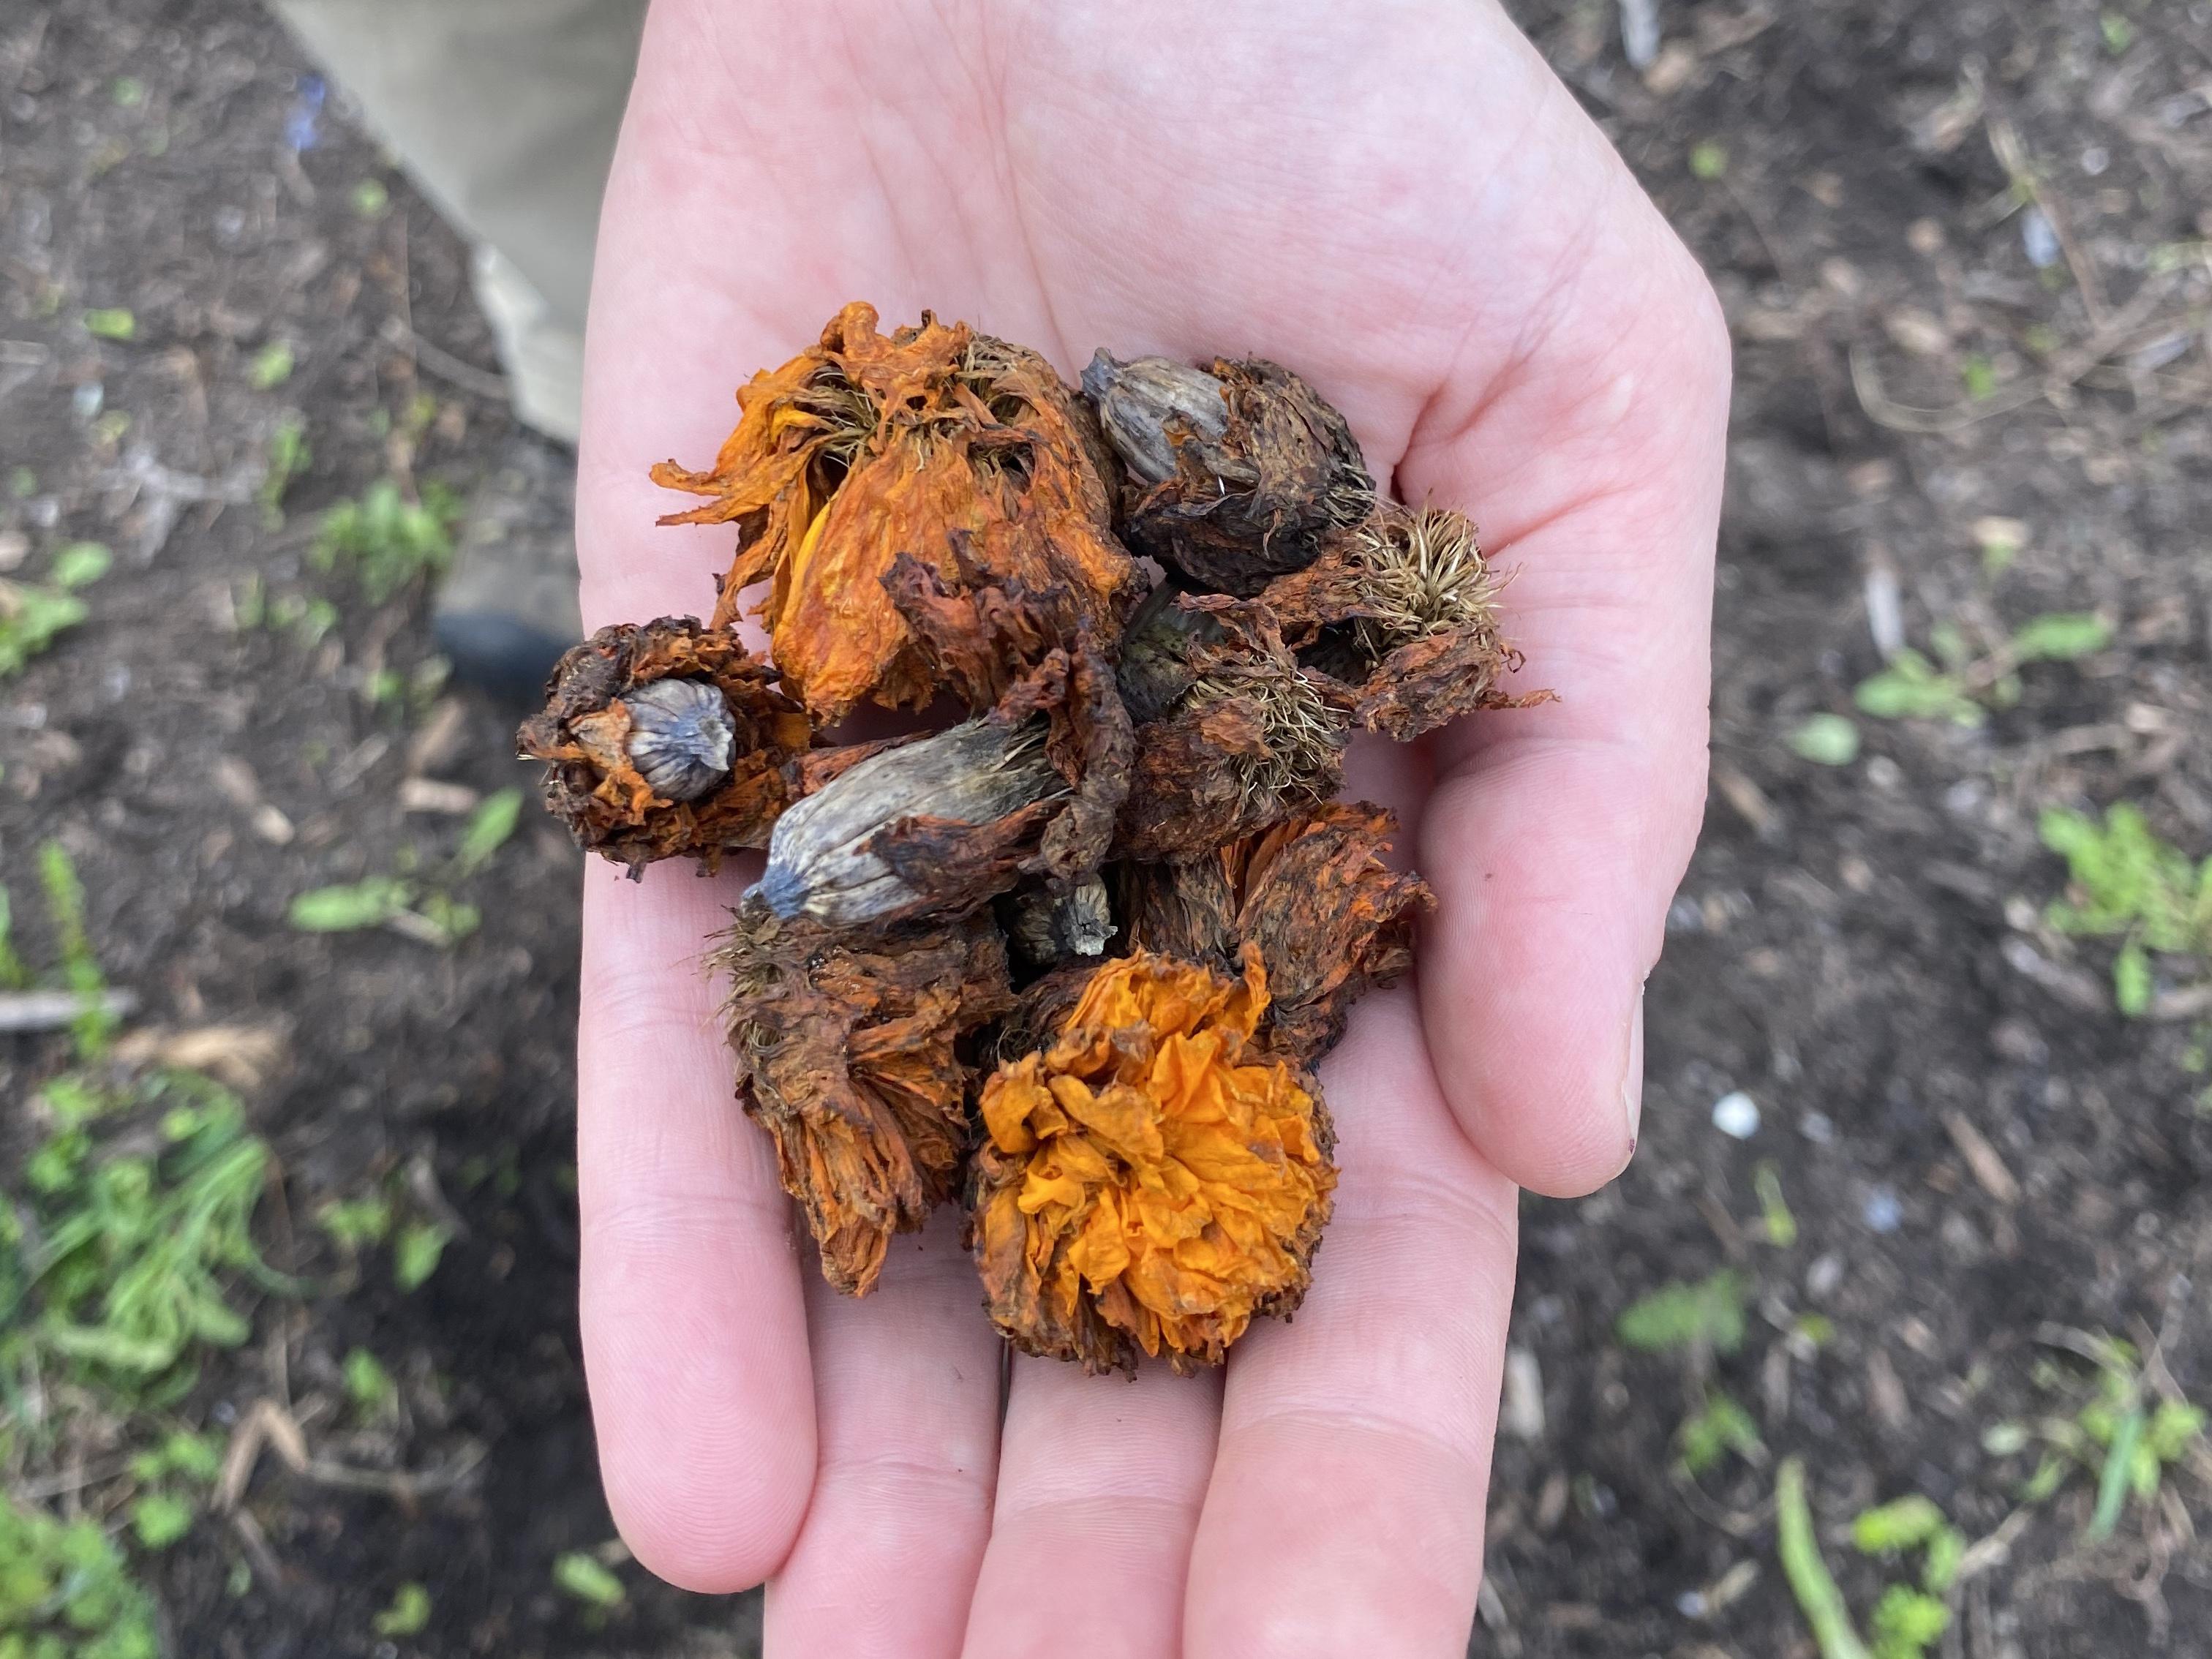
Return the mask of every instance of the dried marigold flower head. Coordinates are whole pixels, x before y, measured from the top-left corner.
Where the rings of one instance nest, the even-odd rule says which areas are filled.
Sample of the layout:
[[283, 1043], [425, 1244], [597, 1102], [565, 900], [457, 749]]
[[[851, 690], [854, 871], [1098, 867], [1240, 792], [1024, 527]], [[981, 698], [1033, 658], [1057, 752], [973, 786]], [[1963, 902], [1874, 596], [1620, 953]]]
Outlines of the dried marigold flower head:
[[1515, 696], [1501, 689], [1504, 678], [1521, 666], [1522, 656], [1502, 639], [1496, 603], [1500, 583], [1482, 556], [1475, 524], [1456, 511], [1382, 502], [1359, 523], [1330, 536], [1316, 562], [1270, 584], [1261, 598], [1308, 670], [1344, 682], [1355, 720], [1367, 728], [1403, 742], [1478, 710], [1522, 707], [1553, 700], [1548, 690]]
[[1138, 584], [1137, 566], [1111, 534], [1110, 456], [1088, 410], [1036, 353], [925, 314], [921, 324], [881, 335], [873, 308], [856, 301], [830, 320], [817, 345], [740, 390], [741, 417], [711, 470], [696, 472], [664, 462], [653, 474], [664, 485], [714, 499], [662, 522], [736, 523], [741, 539], [713, 620], [724, 626], [735, 620], [742, 591], [765, 579], [774, 656], [792, 689], [820, 720], [835, 720], [866, 699], [890, 707], [927, 705], [937, 687], [884, 582], [898, 556], [909, 553], [944, 578], [1060, 591], [1082, 620], [1110, 639]]
[[804, 762], [811, 731], [805, 712], [781, 693], [775, 670], [754, 659], [734, 636], [689, 618], [663, 618], [647, 625], [618, 624], [564, 654], [550, 678], [545, 706], [518, 732], [518, 752], [546, 763], [544, 794], [549, 810], [568, 824], [579, 844], [637, 871], [654, 859], [689, 854], [714, 866], [726, 848], [765, 846], [775, 818], [808, 785]]
[[1082, 374], [1083, 389], [1099, 411], [1101, 425], [1129, 470], [1121, 527], [1133, 545], [1174, 566], [1200, 588], [1249, 598], [1274, 576], [1302, 568], [1316, 556], [1322, 535], [1363, 518], [1375, 500], [1375, 486], [1345, 418], [1293, 372], [1267, 361], [1215, 359], [1203, 369], [1156, 357], [1122, 362], [1101, 349]]
[[1000, 1066], [982, 1087], [980, 1109], [987, 1136], [974, 1161], [969, 1231], [994, 1322], [1024, 1352], [1076, 1360], [1092, 1371], [1164, 1355], [1180, 1370], [1218, 1363], [1255, 1316], [1291, 1311], [1303, 1295], [1335, 1182], [1329, 1121], [1312, 1085], [1252, 1039], [1267, 1003], [1267, 979], [1256, 952], [1247, 952], [1241, 978], [1144, 952], [1096, 968], [1048, 1045]]
[[1167, 714], [1137, 727], [1135, 760], [1114, 845], [1117, 857], [1156, 860], [1205, 852], [1332, 795], [1339, 785], [1349, 721], [1284, 643], [1265, 605], [1177, 595], [1158, 613], [1124, 658], [1125, 685], [1143, 676], [1139, 694], [1149, 702], [1181, 684]]
[[1342, 1039], [1351, 1004], [1368, 989], [1393, 981], [1412, 965], [1413, 920], [1435, 900], [1418, 874], [1390, 870], [1382, 860], [1397, 828], [1392, 814], [1371, 804], [1329, 803], [1202, 856], [1175, 862], [1122, 866], [1118, 873], [1132, 943], [1138, 948], [1225, 967], [1253, 949], [1270, 965], [1271, 1003], [1261, 1030], [1272, 1051], [1298, 1066], [1315, 1064]]
[[783, 1188], [799, 1202], [820, 1251], [824, 1279], [841, 1291], [864, 1295], [876, 1282], [892, 1234], [921, 1228], [932, 1208], [954, 1195], [966, 1136], [966, 1096], [973, 1073], [962, 1054], [962, 1039], [1012, 1005], [1003, 943], [986, 916], [860, 935], [831, 930], [804, 918], [784, 920], [756, 900], [741, 906], [710, 960], [730, 987], [724, 1015], [747, 1109], [774, 1137]]

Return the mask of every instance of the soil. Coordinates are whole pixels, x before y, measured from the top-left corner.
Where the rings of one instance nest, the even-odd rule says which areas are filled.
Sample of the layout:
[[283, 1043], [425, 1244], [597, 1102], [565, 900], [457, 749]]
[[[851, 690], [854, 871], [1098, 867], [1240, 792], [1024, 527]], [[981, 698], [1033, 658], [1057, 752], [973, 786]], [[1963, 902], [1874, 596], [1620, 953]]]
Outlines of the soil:
[[[2094, 1474], [2022, 1506], [2035, 1453], [1986, 1450], [1990, 1428], [2060, 1415], [2088, 1366], [2064, 1350], [2073, 1331], [2153, 1343], [2176, 1387], [2212, 1400], [2212, 1135], [2197, 1023], [2116, 1015], [2107, 945], [2060, 939], [2039, 920], [2065, 873], [2037, 839], [2039, 809], [2132, 800], [2183, 848], [2212, 852], [2212, 562], [2202, 550], [2211, 471], [2211, 5], [1662, 4], [1661, 55], [1641, 74], [1625, 63], [1616, 6], [1583, 0], [1516, 10], [1714, 274], [1738, 339], [1738, 393], [1718, 597], [1712, 806], [1650, 990], [1646, 1144], [1624, 1181], [1583, 1202], [1529, 1201], [1514, 1342], [1541, 1376], [1541, 1408], [1500, 1445], [1478, 1652], [1511, 1656], [1810, 1656], [1814, 1649], [1773, 1557], [1773, 1460], [1806, 1458], [1829, 1559], [1861, 1621], [1901, 1567], [1858, 1557], [1836, 1529], [1868, 1503], [1919, 1491], [1980, 1540], [1943, 1652], [1983, 1659], [2212, 1650], [2212, 1559], [2188, 1522], [2206, 1496], [2201, 1461], [2101, 1547], [2082, 1545]], [[389, 930], [307, 935], [286, 922], [296, 894], [393, 871], [444, 871], [465, 819], [416, 806], [528, 781], [509, 757], [514, 709], [435, 687], [420, 584], [380, 605], [311, 556], [319, 510], [397, 470], [466, 492], [507, 430], [462, 247], [244, 0], [16, 0], [0, 12], [0, 525], [21, 580], [70, 539], [114, 549], [88, 622], [7, 685], [0, 717], [0, 851], [27, 957], [51, 958], [31, 855], [55, 836], [84, 873], [100, 959], [155, 1033], [241, 1026], [228, 1052], [282, 1168], [262, 1214], [274, 1264], [317, 1289], [258, 1309], [256, 1342], [209, 1363], [179, 1414], [222, 1428], [273, 1399], [349, 1469], [420, 1476], [359, 1492], [262, 1460], [236, 1522], [205, 1521], [149, 1567], [179, 1656], [751, 1654], [757, 1600], [683, 1595], [623, 1563], [598, 1489], [574, 1324], [571, 1109], [577, 854], [535, 813], [484, 870], [454, 886], [483, 924], [450, 951]], [[2024, 672], [2021, 698], [1978, 728], [1858, 717], [1864, 749], [1840, 768], [1801, 760], [1787, 739], [1809, 713], [1848, 713], [1894, 614], [1917, 646], [1946, 624], [1984, 650], [2033, 614], [2096, 610], [2117, 627], [2110, 649]], [[1747, 1340], [1705, 1360], [1628, 1352], [1613, 1322], [1642, 1293], [1730, 1267], [1750, 1285]], [[434, 1274], [403, 1295], [381, 1251], [349, 1261], [309, 1218], [374, 1189], [459, 1229]], [[1762, 1446], [1692, 1480], [1674, 1468], [1676, 1425], [1707, 1388], [1746, 1405]], [[402, 1384], [398, 1420], [343, 1432], [343, 1357], [369, 1347]], [[252, 496], [284, 410], [303, 416], [314, 459], [268, 515]], [[0, 1098], [21, 1101], [67, 1060], [61, 1038], [0, 1040]], [[554, 1560], [599, 1550], [628, 1595], [602, 1614], [555, 1586]], [[429, 1589], [428, 1627], [388, 1639], [373, 1624], [405, 1580]], [[1759, 1109], [1747, 1140], [1714, 1127], [1715, 1102], [1741, 1090]], [[1786, 1246], [1760, 1218], [1764, 1166], [1796, 1220]], [[1990, 517], [2025, 526], [2008, 568], [1984, 561]], [[252, 365], [276, 342], [296, 358], [288, 380], [257, 390]], [[81, 314], [123, 306], [131, 339], [94, 338]], [[2001, 155], [2015, 138], [2040, 205], [2033, 219]]]

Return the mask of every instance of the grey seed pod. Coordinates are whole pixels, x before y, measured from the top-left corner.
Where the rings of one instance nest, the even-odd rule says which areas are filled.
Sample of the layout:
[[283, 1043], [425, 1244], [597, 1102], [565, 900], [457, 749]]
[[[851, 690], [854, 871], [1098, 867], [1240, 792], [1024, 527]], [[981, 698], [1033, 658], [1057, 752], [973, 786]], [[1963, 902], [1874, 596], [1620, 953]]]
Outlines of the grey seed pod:
[[758, 892], [776, 915], [787, 920], [801, 914], [836, 927], [880, 921], [926, 902], [930, 896], [909, 884], [870, 845], [880, 833], [909, 818], [963, 825], [989, 824], [1025, 806], [1066, 793], [1066, 785], [1046, 753], [1047, 725], [1040, 720], [1014, 728], [979, 718], [862, 761], [787, 811], [775, 823]]
[[1073, 957], [1095, 957], [1103, 954], [1107, 943], [1118, 930], [1113, 921], [1108, 891], [1102, 879], [1094, 874], [1060, 893], [1041, 886], [1018, 891], [1007, 901], [1007, 934], [1016, 947], [1031, 963], [1047, 968]]
[[1121, 362], [1100, 348], [1081, 375], [1082, 389], [1097, 409], [1103, 431], [1133, 476], [1146, 485], [1158, 485], [1177, 474], [1175, 450], [1168, 434], [1172, 425], [1191, 437], [1218, 441], [1226, 433], [1230, 414], [1222, 383], [1207, 372], [1161, 356]]
[[628, 756], [655, 793], [676, 802], [695, 801], [714, 792], [729, 775], [736, 736], [730, 710], [722, 691], [706, 681], [667, 678], [624, 692], [621, 699], [629, 714], [631, 727], [625, 746]]

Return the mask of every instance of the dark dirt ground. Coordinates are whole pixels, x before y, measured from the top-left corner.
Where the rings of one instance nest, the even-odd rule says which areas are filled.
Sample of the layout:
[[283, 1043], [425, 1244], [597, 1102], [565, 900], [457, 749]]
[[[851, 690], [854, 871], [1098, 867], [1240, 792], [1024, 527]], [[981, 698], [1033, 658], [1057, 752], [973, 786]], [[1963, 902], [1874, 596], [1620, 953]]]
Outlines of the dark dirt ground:
[[[1873, 1501], [1920, 1491], [1980, 1540], [1942, 1654], [1976, 1659], [2212, 1650], [2203, 1459], [2100, 1547], [2079, 1545], [2094, 1477], [2021, 1507], [2033, 1454], [1987, 1451], [1990, 1427], [2050, 1415], [2053, 1328], [2151, 1336], [2179, 1388], [2212, 1399], [2212, 1142], [2197, 1024], [2112, 1012], [2107, 946], [2060, 939], [2037, 920], [2064, 873], [2036, 838], [2038, 808], [2135, 800], [2184, 848], [2212, 851], [2212, 5], [1662, 4], [1657, 63], [1631, 70], [1611, 0], [1517, 9], [1715, 275], [1738, 339], [1738, 398], [1718, 598], [1713, 805], [1650, 994], [1646, 1146], [1623, 1182], [1582, 1203], [1530, 1202], [1515, 1340], [1543, 1407], [1500, 1446], [1479, 1651], [1541, 1659], [1812, 1655], [1773, 1553], [1772, 1457], [1804, 1455], [1824, 1529]], [[603, 1617], [554, 1586], [556, 1557], [606, 1547], [574, 1333], [569, 1128], [576, 854], [535, 817], [463, 891], [485, 923], [450, 952], [386, 931], [309, 937], [285, 924], [294, 895], [451, 853], [461, 819], [403, 807], [426, 778], [483, 792], [515, 781], [509, 711], [467, 695], [377, 707], [369, 689], [429, 656], [420, 592], [378, 607], [306, 559], [319, 510], [396, 470], [466, 488], [505, 428], [479, 380], [492, 357], [459, 245], [331, 104], [295, 155], [304, 65], [242, 0], [0, 4], [0, 548], [27, 578], [76, 538], [116, 550], [87, 623], [6, 687], [0, 718], [0, 853], [26, 956], [46, 959], [31, 854], [58, 836], [86, 876], [96, 948], [155, 1033], [221, 1028], [283, 1177], [261, 1212], [273, 1262], [328, 1288], [259, 1307], [255, 1342], [209, 1363], [183, 1415], [224, 1429], [263, 1398], [287, 1405], [321, 1452], [361, 1471], [471, 1469], [442, 1491], [355, 1492], [263, 1461], [241, 1509], [145, 1563], [180, 1656], [748, 1654], [753, 1604], [682, 1595], [619, 1562], [627, 1604]], [[2098, 610], [2118, 626], [2110, 649], [2026, 672], [2022, 700], [1979, 728], [1863, 719], [1860, 757], [1832, 769], [1797, 758], [1785, 739], [1808, 713], [1850, 712], [1893, 593], [1912, 641], [1947, 623], [1984, 647], [2036, 612]], [[306, 1218], [325, 1202], [387, 1185], [465, 1228], [423, 1288], [402, 1296], [379, 1259], [353, 1275]], [[1708, 1365], [1624, 1350], [1613, 1321], [1639, 1294], [1731, 1266], [1753, 1285], [1747, 1340]], [[1670, 1471], [1672, 1436], [1702, 1376], [1750, 1407], [1765, 1449], [1691, 1480]], [[339, 1433], [340, 1357], [368, 1346], [403, 1384], [400, 1426]], [[250, 496], [283, 410], [303, 413], [315, 455], [271, 528]], [[0, 1071], [19, 1156], [22, 1102], [65, 1060], [59, 1039], [5, 1039]], [[326, 598], [339, 617], [325, 639], [238, 620], [255, 580], [270, 604]], [[2000, 155], [2014, 138], [2064, 246], [2040, 267]], [[431, 1591], [428, 1630], [393, 1642], [371, 1626], [404, 1580]], [[1889, 1573], [1823, 1534], [1861, 1623]], [[1769, 1164], [1798, 1225], [1786, 1249], [1768, 1237], [1753, 1175]], [[2026, 527], [2017, 560], [1992, 577], [1978, 545], [1991, 516]], [[1711, 1126], [1715, 1100], [1741, 1089], [1762, 1109], [1747, 1142]], [[298, 359], [287, 383], [254, 391], [247, 366], [278, 340]], [[81, 313], [119, 305], [137, 319], [129, 343], [92, 338]], [[423, 393], [436, 404], [417, 445], [391, 438]], [[388, 210], [365, 216], [356, 186], [387, 184]]]

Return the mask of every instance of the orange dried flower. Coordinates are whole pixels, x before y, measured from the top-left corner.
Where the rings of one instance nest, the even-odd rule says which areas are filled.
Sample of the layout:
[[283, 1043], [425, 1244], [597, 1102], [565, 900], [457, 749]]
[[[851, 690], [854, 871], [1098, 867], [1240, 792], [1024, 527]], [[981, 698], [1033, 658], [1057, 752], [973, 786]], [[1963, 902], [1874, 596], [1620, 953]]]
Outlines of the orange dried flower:
[[824, 1278], [839, 1291], [864, 1295], [875, 1285], [892, 1234], [921, 1228], [932, 1208], [953, 1195], [967, 1136], [965, 1100], [973, 1072], [961, 1053], [961, 1039], [1012, 1006], [1003, 941], [987, 915], [866, 936], [828, 928], [803, 918], [782, 921], [755, 897], [740, 908], [710, 960], [731, 986], [725, 1013], [747, 1111], [775, 1137], [782, 1186], [800, 1204], [819, 1249]]
[[[1001, 1065], [982, 1088], [980, 1108], [987, 1137], [975, 1156], [969, 1228], [994, 1322], [1024, 1352], [1075, 1360], [1093, 1371], [1164, 1355], [1179, 1371], [1218, 1362], [1255, 1316], [1294, 1310], [1309, 1281], [1310, 1261], [1331, 1209], [1333, 1133], [1315, 1085], [1253, 1039], [1267, 1003], [1267, 978], [1256, 951], [1247, 951], [1239, 979], [1195, 963], [1142, 952], [1093, 969], [1049, 1045]], [[1044, 981], [1064, 994], [1063, 977]]]
[[1136, 564], [1111, 534], [1111, 457], [1088, 410], [1038, 354], [925, 313], [921, 324], [881, 335], [873, 307], [855, 301], [830, 320], [817, 346], [755, 378], [738, 393], [742, 416], [710, 470], [694, 473], [670, 461], [653, 469], [656, 482], [714, 500], [662, 522], [737, 523], [741, 540], [713, 620], [724, 626], [736, 619], [741, 591], [767, 578], [771, 588], [759, 611], [770, 624], [774, 655], [788, 684], [822, 721], [836, 720], [866, 699], [890, 707], [926, 706], [937, 689], [883, 582], [900, 553], [910, 553], [949, 582], [959, 580], [962, 556], [990, 583], [1018, 581], [1033, 592], [1063, 589], [1079, 616], [1110, 639], [1139, 577]]
[[834, 774], [836, 763], [806, 760], [811, 730], [805, 713], [779, 690], [777, 672], [751, 657], [734, 635], [687, 617], [605, 628], [562, 657], [550, 680], [546, 706], [518, 732], [518, 752], [547, 763], [544, 790], [547, 808], [568, 825], [578, 843], [638, 872], [647, 861], [692, 854], [713, 869], [726, 848], [762, 848], [783, 807]]

